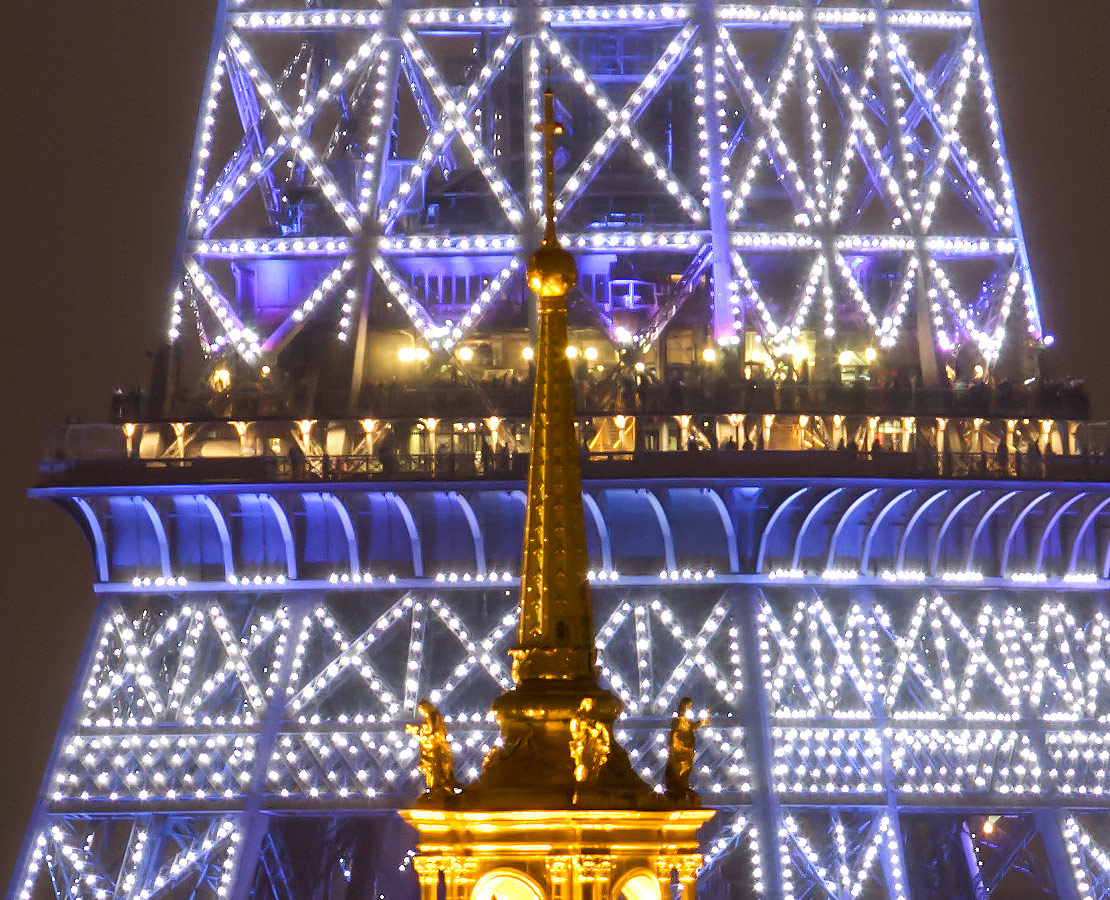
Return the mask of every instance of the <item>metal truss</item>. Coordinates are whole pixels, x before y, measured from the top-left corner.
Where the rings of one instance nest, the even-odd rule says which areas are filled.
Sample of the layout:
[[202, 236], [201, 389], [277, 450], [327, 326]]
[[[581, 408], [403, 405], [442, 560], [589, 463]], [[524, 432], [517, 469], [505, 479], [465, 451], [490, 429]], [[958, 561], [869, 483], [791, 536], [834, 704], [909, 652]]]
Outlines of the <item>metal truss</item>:
[[[976, 9], [971, 0], [733, 4], [713, 2], [564, 6], [522, 0], [514, 5], [441, 7], [346, 2], [333, 5], [231, 1], [220, 15], [188, 192], [181, 286], [174, 294], [169, 336], [178, 341], [190, 309], [206, 353], [235, 353], [251, 364], [272, 363], [309, 320], [323, 316], [340, 341], [348, 341], [371, 293], [397, 304], [433, 351], [451, 352], [517, 284], [521, 253], [533, 243], [539, 206], [539, 146], [534, 134], [543, 72], [548, 69], [567, 129], [557, 181], [561, 226], [584, 274], [607, 272], [616, 258], [660, 259], [683, 277], [649, 318], [631, 327], [601, 315], [616, 344], [653, 345], [707, 275], [712, 335], [725, 346], [752, 330], [771, 354], [788, 354], [806, 331], [831, 339], [850, 333], [892, 350], [912, 327], [926, 346], [953, 356], [966, 346], [989, 368], [1006, 347], [1043, 338]], [[255, 297], [240, 283], [259, 260], [287, 261], [303, 293]], [[479, 283], [446, 305], [423, 292], [424, 277], [461, 274]]]
[[[946, 896], [989, 896], [988, 887], [1040, 879], [1054, 896], [1105, 896], [1110, 815], [1106, 721], [1110, 714], [1110, 620], [1101, 597], [1074, 594], [1066, 605], [1033, 592], [939, 594], [906, 586], [851, 591], [802, 585], [775, 588], [681, 585], [647, 589], [595, 584], [600, 666], [627, 709], [619, 737], [647, 779], [661, 778], [667, 717], [678, 696], [693, 695], [710, 716], [697, 761], [698, 787], [720, 812], [707, 839], [706, 893], [716, 896], [720, 879], [743, 878], [742, 894], [795, 897], [920, 897], [923, 840], [964, 862], [927, 877], [951, 880]], [[388, 834], [389, 811], [416, 795], [415, 749], [401, 727], [425, 695], [447, 710], [459, 773], [472, 778], [497, 731], [485, 710], [508, 682], [506, 650], [515, 636], [515, 591], [457, 584], [426, 590], [304, 591], [103, 596], [77, 713], [63, 732], [13, 897], [149, 897], [181, 891], [208, 896], [243, 896], [263, 880], [282, 899], [281, 884], [311, 877], [289, 845], [300, 828], [316, 842], [350, 818]], [[406, 841], [394, 837], [390, 854], [373, 862], [383, 873], [405, 868]], [[366, 865], [365, 851], [351, 850], [342, 866]], [[979, 885], [962, 894], [958, 880], [974, 874]]]

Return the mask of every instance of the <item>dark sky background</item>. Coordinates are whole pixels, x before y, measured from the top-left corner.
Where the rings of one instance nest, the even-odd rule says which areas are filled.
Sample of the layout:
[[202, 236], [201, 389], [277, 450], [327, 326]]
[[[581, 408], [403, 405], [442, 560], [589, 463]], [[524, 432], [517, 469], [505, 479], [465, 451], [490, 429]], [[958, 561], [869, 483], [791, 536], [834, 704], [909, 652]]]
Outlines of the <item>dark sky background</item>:
[[[181, 204], [216, 0], [111, 0], [4, 0], [0, 20], [0, 160], [6, 176], [0, 191], [0, 403], [0, 839], [0, 890], [6, 889], [75, 672], [94, 605], [89, 558], [78, 528], [60, 512], [24, 496], [34, 482], [42, 432], [70, 415], [89, 420], [105, 419], [112, 386], [132, 387], [148, 380], [149, 359], [162, 331]], [[1012, 169], [1046, 325], [1059, 339], [1046, 361], [1051, 375], [1074, 374], [1089, 383], [1098, 416], [1110, 415], [1110, 314], [1106, 275], [1110, 237], [1110, 0], [981, 0]]]

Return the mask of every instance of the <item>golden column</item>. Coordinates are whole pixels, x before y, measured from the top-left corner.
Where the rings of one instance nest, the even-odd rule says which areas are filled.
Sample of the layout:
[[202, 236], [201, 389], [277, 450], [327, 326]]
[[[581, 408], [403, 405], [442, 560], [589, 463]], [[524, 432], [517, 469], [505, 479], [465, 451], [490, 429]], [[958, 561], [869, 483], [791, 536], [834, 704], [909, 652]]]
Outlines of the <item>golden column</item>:
[[448, 900], [608, 900], [622, 895], [631, 900], [660, 900], [676, 877], [686, 900], [692, 900], [694, 879], [701, 862], [696, 831], [710, 817], [688, 785], [695, 727], [684, 704], [672, 730], [667, 794], [648, 785], [635, 772], [611, 729], [623, 706], [598, 682], [578, 446], [575, 432], [573, 382], [567, 355], [567, 294], [578, 280], [573, 257], [560, 246], [555, 227], [554, 154], [554, 97], [549, 87], [544, 94], [544, 125], [546, 223], [542, 243], [528, 264], [527, 279], [538, 300], [539, 322], [518, 640], [511, 654], [513, 687], [492, 704], [502, 733], [476, 780], [463, 788], [455, 785], [443, 720], [430, 704], [422, 704], [423, 726], [409, 728], [421, 738], [421, 767], [429, 789], [403, 817], [419, 831], [416, 864], [423, 900], [435, 900], [442, 876]]

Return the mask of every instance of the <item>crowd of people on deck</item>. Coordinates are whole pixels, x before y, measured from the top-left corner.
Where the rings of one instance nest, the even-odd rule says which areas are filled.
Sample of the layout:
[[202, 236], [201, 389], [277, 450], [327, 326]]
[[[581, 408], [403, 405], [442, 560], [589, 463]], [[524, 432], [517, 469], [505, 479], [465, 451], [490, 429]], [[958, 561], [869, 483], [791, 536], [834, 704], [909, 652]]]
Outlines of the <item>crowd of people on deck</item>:
[[[1026, 417], [1085, 420], [1090, 412], [1087, 391], [1082, 382], [1037, 380], [1027, 383], [1003, 381], [996, 384], [956, 382], [948, 387], [925, 389], [906, 376], [892, 372], [885, 379], [852, 382], [747, 378], [733, 365], [673, 367], [660, 377], [641, 365], [622, 365], [600, 368], [579, 360], [574, 369], [577, 411], [583, 415], [652, 413], [666, 415], [781, 414], [904, 415], [989, 419]], [[429, 370], [409, 376], [364, 385], [353, 417], [348, 398], [301, 395], [271, 375], [272, 384], [234, 382], [231, 388], [181, 399], [174, 407], [176, 417], [187, 420], [248, 420], [311, 416], [394, 418], [420, 416], [528, 418], [531, 409], [533, 382], [531, 371], [510, 370], [473, 377], [453, 366], [435, 372]], [[120, 423], [158, 420], [160, 413], [138, 387], [126, 393], [117, 387], [111, 402], [111, 420]]]

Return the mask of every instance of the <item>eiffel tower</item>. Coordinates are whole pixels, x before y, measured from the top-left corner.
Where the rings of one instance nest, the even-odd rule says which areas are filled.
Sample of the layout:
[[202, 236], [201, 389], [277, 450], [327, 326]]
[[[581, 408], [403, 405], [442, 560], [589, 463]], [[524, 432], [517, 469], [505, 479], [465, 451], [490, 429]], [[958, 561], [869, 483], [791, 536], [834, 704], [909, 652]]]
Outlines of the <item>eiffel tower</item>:
[[659, 738], [679, 697], [690, 696], [705, 714], [693, 784], [716, 813], [702, 833], [701, 894], [712, 899], [1110, 897], [1110, 608], [1110, 498], [1105, 429], [1087, 421], [1082, 398], [1031, 380], [1045, 343], [975, 0], [899, 0], [423, 5], [406, 1], [220, 0], [183, 215], [182, 241], [148, 403], [118, 397], [113, 422], [62, 429], [33, 495], [65, 508], [89, 540], [99, 601], [71, 711], [61, 724], [9, 900], [352, 900], [418, 897], [414, 834], [396, 814], [419, 794], [415, 742], [403, 729], [425, 697], [445, 711], [460, 777], [475, 779], [499, 732], [486, 710], [513, 682], [536, 324], [523, 270], [543, 226], [542, 93], [550, 83], [560, 132], [554, 174], [559, 231], [580, 272], [568, 315], [598, 663], [605, 685], [626, 709], [613, 728], [640, 779], [659, 785], [667, 757]]

